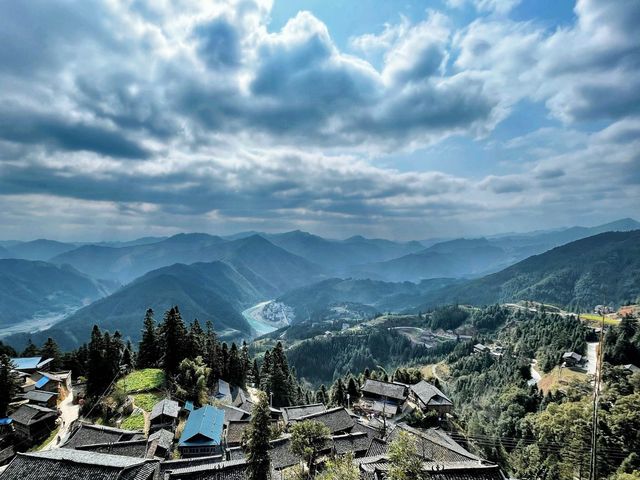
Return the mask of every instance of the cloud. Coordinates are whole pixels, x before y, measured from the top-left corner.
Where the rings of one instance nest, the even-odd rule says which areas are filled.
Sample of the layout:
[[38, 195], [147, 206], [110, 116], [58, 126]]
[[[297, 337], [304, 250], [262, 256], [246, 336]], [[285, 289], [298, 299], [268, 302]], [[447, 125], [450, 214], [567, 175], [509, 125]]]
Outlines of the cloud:
[[[614, 202], [595, 180], [607, 178], [619, 185], [618, 202], [629, 211], [637, 191], [640, 84], [636, 2], [578, 1], [575, 24], [553, 30], [532, 22], [516, 22], [507, 17], [516, 1], [473, 1], [479, 17], [462, 28], [441, 12], [429, 11], [415, 24], [403, 17], [373, 33], [350, 39], [348, 53], [337, 46], [328, 27], [310, 12], [299, 12], [277, 30], [270, 29], [270, 1], [242, 0], [156, 2], [148, 0], [115, 3], [108, 0], [0, 2], [0, 196], [0, 223], [17, 232], [21, 223], [32, 232], [56, 222], [36, 212], [52, 207], [52, 214], [69, 233], [81, 231], [82, 217], [129, 231], [139, 225], [159, 233], [180, 229], [201, 229], [199, 221], [220, 228], [307, 226], [339, 234], [347, 228], [384, 234], [413, 233], [434, 225], [450, 228], [466, 223], [495, 221], [553, 207], [554, 218], [586, 211], [598, 202]], [[490, 138], [495, 127], [525, 102], [544, 104], [558, 123], [500, 141]], [[474, 167], [481, 159], [467, 159], [468, 172], [454, 174], [441, 141], [461, 139], [498, 150], [504, 162]], [[378, 156], [396, 157], [412, 151], [417, 158], [427, 145], [443, 157], [414, 171], [373, 166]], [[600, 132], [580, 131], [580, 122], [600, 121]], [[73, 198], [74, 213], [61, 210]]]

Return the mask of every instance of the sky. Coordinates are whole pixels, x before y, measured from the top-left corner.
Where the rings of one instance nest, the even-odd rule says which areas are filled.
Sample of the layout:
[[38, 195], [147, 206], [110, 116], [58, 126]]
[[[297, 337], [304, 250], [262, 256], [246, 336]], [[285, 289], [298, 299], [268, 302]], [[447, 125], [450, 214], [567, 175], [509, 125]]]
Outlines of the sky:
[[0, 238], [9, 239], [107, 240], [195, 231], [222, 234], [251, 230], [274, 232], [299, 229], [339, 239], [356, 234], [398, 239], [468, 236], [595, 224], [640, 214], [640, 2], [636, 0], [289, 0], [0, 0]]

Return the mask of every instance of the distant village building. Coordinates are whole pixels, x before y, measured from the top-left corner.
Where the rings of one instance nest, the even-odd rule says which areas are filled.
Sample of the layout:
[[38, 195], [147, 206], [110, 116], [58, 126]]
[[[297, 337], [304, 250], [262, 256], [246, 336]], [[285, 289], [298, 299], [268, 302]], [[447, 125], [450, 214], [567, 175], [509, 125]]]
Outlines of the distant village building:
[[623, 365], [623, 369], [626, 371], [633, 373], [637, 373], [640, 372], [640, 368], [633, 364], [625, 364], [627, 365]]
[[154, 405], [149, 417], [150, 425], [150, 432], [152, 433], [160, 429], [164, 429], [173, 431], [176, 426], [180, 411], [180, 408], [178, 402], [170, 399], [164, 399]]
[[308, 415], [319, 413], [326, 411], [325, 405], [321, 403], [316, 404], [300, 405], [296, 406], [284, 407], [282, 409], [282, 418], [286, 426], [292, 422]]
[[165, 429], [161, 429], [148, 436], [146, 451], [146, 458], [152, 458], [165, 459], [170, 456], [174, 439], [174, 432]]
[[10, 415], [15, 432], [17, 436], [30, 442], [34, 443], [48, 436], [55, 428], [57, 417], [57, 411], [37, 405], [23, 405]]
[[89, 424], [82, 422], [76, 422], [72, 428], [70, 433], [62, 446], [69, 449], [75, 449], [83, 446], [134, 441], [146, 439], [142, 431], [134, 431], [105, 426]]
[[582, 361], [583, 357], [579, 354], [575, 352], [565, 352], [562, 357], [562, 359], [564, 363], [567, 367], [571, 367], [578, 366]]
[[441, 416], [452, 411], [453, 405], [452, 401], [442, 392], [438, 388], [423, 379], [417, 384], [410, 386], [410, 398], [424, 411], [435, 411]]
[[225, 445], [229, 447], [233, 447], [241, 445], [244, 433], [250, 425], [250, 422], [246, 420], [242, 420], [238, 421], [231, 421], [226, 423], [225, 434]]
[[490, 351], [489, 347], [486, 346], [480, 343], [474, 345], [474, 352], [479, 353], [486, 353]]
[[296, 419], [295, 422], [300, 422], [310, 420], [319, 422], [325, 425], [329, 430], [332, 435], [349, 432], [355, 426], [355, 421], [344, 407], [335, 407], [337, 408], [328, 409], [324, 411], [303, 416]]
[[189, 457], [222, 454], [222, 437], [224, 422], [224, 410], [207, 405], [190, 413], [179, 441], [178, 448], [183, 457]]

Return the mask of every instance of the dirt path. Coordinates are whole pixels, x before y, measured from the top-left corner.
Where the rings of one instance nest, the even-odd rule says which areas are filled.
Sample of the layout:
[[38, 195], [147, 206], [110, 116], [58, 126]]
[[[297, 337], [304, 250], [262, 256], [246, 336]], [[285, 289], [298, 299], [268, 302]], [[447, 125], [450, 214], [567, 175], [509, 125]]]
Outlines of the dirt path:
[[58, 407], [61, 412], [59, 419], [61, 423], [59, 432], [50, 443], [43, 447], [42, 450], [48, 450], [54, 448], [58, 448], [61, 443], [65, 440], [69, 432], [69, 429], [72, 424], [79, 416], [79, 405], [73, 405], [73, 392], [72, 390], [59, 405]]

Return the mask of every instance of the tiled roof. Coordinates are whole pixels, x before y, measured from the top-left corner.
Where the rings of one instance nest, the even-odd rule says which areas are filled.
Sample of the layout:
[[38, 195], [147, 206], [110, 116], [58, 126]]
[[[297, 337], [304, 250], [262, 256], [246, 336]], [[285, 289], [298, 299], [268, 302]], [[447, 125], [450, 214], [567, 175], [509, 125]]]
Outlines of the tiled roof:
[[296, 421], [314, 420], [322, 423], [327, 426], [332, 434], [338, 432], [349, 431], [355, 424], [354, 420], [344, 407], [337, 407], [325, 411], [304, 416], [297, 419]]
[[411, 386], [410, 388], [421, 401], [426, 405], [453, 405], [450, 399], [436, 387], [428, 382], [423, 380], [416, 384]]
[[382, 432], [378, 429], [368, 425], [366, 425], [357, 421], [351, 431], [352, 433], [361, 432], [365, 432], [370, 439], [375, 438], [379, 438], [382, 436]]
[[237, 460], [233, 461], [226, 461], [213, 464], [190, 467], [165, 471], [165, 478], [168, 480], [243, 480], [247, 479], [246, 472], [247, 465], [245, 460]]
[[405, 424], [399, 424], [391, 432], [386, 440], [388, 444], [392, 443], [402, 430], [413, 435], [417, 442], [418, 454], [422, 456], [426, 461], [443, 462], [480, 461], [480, 458], [470, 453], [442, 431], [438, 429], [433, 429], [421, 430], [410, 427]]
[[153, 473], [157, 466], [157, 462], [151, 462], [124, 456], [112, 455], [60, 448], [32, 453], [18, 454], [1, 475], [2, 480], [65, 480], [80, 479], [103, 480], [147, 480], [152, 478]]
[[251, 413], [240, 408], [230, 405], [222, 405], [221, 407], [225, 412], [225, 422], [244, 420], [248, 419], [251, 415]]
[[174, 439], [174, 433], [171, 431], [165, 429], [161, 429], [156, 432], [148, 436], [148, 442], [150, 443], [155, 442], [161, 447], [165, 449], [170, 449]]
[[162, 415], [174, 418], [178, 417], [180, 409], [178, 402], [170, 399], [164, 399], [159, 402], [155, 404], [151, 412], [150, 417], [151, 422], [156, 418]]
[[72, 449], [85, 445], [91, 445], [133, 440], [144, 438], [141, 431], [134, 431], [119, 429], [111, 427], [95, 425], [83, 423], [79, 423], [77, 427], [72, 431], [68, 440], [64, 443], [64, 447]]
[[144, 440], [138, 440], [110, 443], [106, 443], [90, 445], [85, 445], [77, 447], [77, 450], [124, 456], [138, 458], [144, 458], [147, 450], [147, 441], [143, 439]]
[[335, 452], [339, 455], [342, 455], [348, 452], [352, 452], [356, 454], [368, 451], [371, 441], [365, 432], [359, 432], [357, 433], [351, 433], [332, 437]]
[[321, 402], [316, 404], [303, 405], [287, 407], [282, 408], [283, 420], [287, 423], [297, 419], [308, 415], [322, 412], [326, 411], [326, 407]]
[[180, 446], [219, 445], [220, 445], [224, 421], [224, 411], [208, 405], [205, 406], [190, 413], [188, 418], [179, 443]]
[[290, 437], [285, 437], [270, 442], [270, 448], [269, 453], [272, 469], [280, 470], [300, 463], [301, 458], [293, 453], [291, 450], [291, 446]]
[[57, 411], [37, 405], [27, 404], [29, 405], [23, 405], [17, 410], [10, 415], [10, 417], [13, 421], [25, 425], [29, 425], [53, 417], [57, 417]]
[[52, 397], [56, 397], [58, 394], [53, 392], [49, 392], [40, 390], [31, 390], [24, 395], [25, 398], [31, 401], [36, 402], [48, 402]]
[[172, 460], [168, 460], [161, 462], [160, 467], [160, 471], [163, 472], [170, 470], [175, 470], [204, 465], [208, 465], [216, 463], [223, 461], [222, 455], [216, 455], [212, 456], [196, 457], [189, 458]]
[[[424, 462], [422, 469], [424, 479], [443, 480], [505, 480], [498, 466], [493, 464], [488, 465], [477, 462], [468, 461], [466, 462]], [[361, 473], [361, 479], [371, 479], [384, 478], [389, 468], [388, 458], [384, 456], [374, 456], [357, 459], [355, 463], [359, 466]]]
[[250, 423], [249, 421], [233, 421], [227, 423], [226, 434], [225, 433], [226, 440], [227, 445], [236, 445], [241, 443], [244, 432], [249, 427]]
[[368, 393], [386, 397], [391, 399], [402, 400], [406, 400], [406, 386], [398, 384], [369, 379], [367, 379], [361, 390], [364, 394]]
[[242, 448], [243, 447], [233, 447], [227, 449], [228, 459], [231, 460], [239, 460], [244, 459], [247, 457], [246, 456]]
[[370, 457], [383, 455], [388, 452], [388, 445], [383, 439], [377, 438], [373, 438], [371, 443], [366, 453], [366, 457]]

